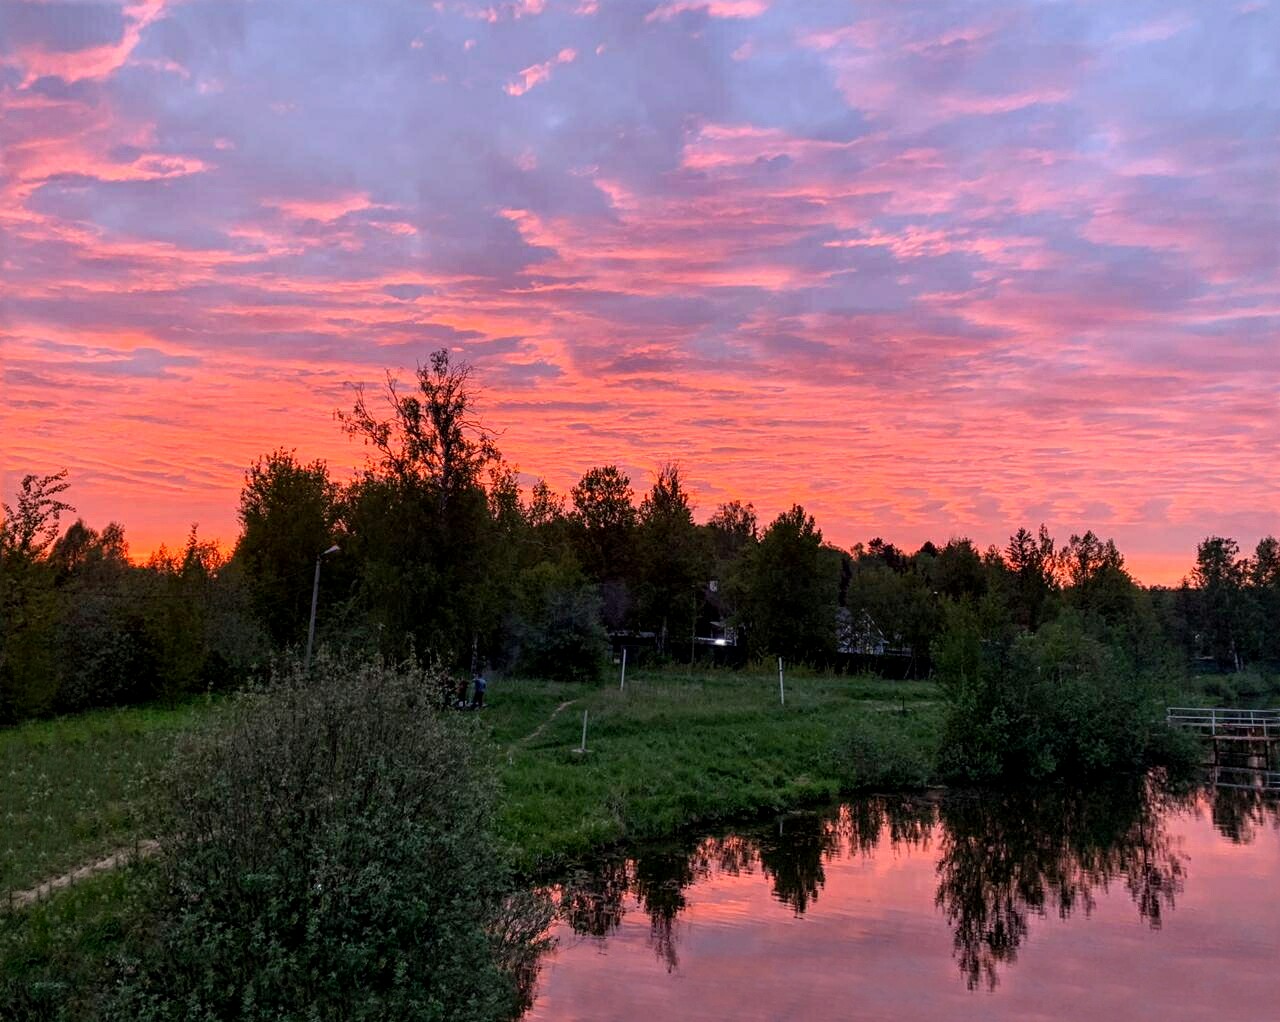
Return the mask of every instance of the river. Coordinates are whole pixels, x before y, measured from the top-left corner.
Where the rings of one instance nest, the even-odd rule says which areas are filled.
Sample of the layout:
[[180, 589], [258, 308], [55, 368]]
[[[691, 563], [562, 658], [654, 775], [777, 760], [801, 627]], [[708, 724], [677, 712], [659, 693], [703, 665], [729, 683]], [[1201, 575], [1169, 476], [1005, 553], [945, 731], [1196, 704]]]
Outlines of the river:
[[788, 814], [766, 824], [689, 837], [599, 859], [555, 889], [557, 946], [543, 961], [525, 1022], [664, 1022], [670, 1020], [1084, 1019], [1090, 1022], [1144, 1019], [1191, 1022], [1280, 1019], [1280, 806], [1253, 792], [1201, 789], [1175, 796], [1150, 783], [1081, 794], [872, 797], [818, 812]]

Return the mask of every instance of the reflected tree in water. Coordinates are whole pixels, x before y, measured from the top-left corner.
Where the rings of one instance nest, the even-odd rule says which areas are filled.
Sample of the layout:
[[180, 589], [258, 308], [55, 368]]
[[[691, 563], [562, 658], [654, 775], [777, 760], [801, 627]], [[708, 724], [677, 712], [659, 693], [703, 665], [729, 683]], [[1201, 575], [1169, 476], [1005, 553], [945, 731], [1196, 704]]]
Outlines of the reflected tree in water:
[[650, 943], [659, 958], [670, 972], [678, 967], [676, 923], [680, 914], [688, 905], [683, 891], [708, 873], [696, 849], [691, 852], [673, 848], [634, 859], [633, 892], [638, 902], [648, 915], [650, 924]]
[[1256, 839], [1257, 829], [1269, 826], [1280, 829], [1280, 803], [1273, 797], [1269, 798], [1260, 791], [1243, 788], [1214, 787], [1210, 792], [1209, 799], [1212, 822], [1219, 832], [1235, 844], [1250, 844]]
[[558, 909], [559, 917], [569, 925], [576, 934], [600, 938], [608, 937], [620, 927], [625, 911], [624, 903], [632, 882], [630, 861], [622, 856], [602, 858], [596, 862], [593, 869], [576, 871], [568, 877], [560, 887]]
[[968, 986], [996, 987], [998, 966], [1013, 963], [1028, 931], [1028, 915], [1052, 912], [1064, 918], [1078, 911], [1092, 913], [1099, 891], [1106, 891], [1113, 880], [1122, 878], [1143, 919], [1156, 928], [1182, 888], [1185, 862], [1161, 822], [1161, 801], [1145, 788], [1080, 795], [1061, 792], [1034, 795], [1014, 794], [948, 800], [941, 806], [941, 843], [936, 901], [952, 928], [955, 954]]
[[935, 902], [952, 930], [955, 957], [968, 987], [996, 987], [1000, 968], [1014, 963], [1028, 935], [1031, 915], [1091, 913], [1102, 894], [1116, 885], [1127, 891], [1141, 919], [1157, 929], [1184, 886], [1186, 860], [1165, 824], [1170, 814], [1209, 811], [1219, 830], [1232, 841], [1249, 842], [1263, 825], [1280, 828], [1280, 807], [1253, 792], [1171, 793], [1155, 781], [1082, 794], [1062, 791], [954, 796], [940, 800], [924, 797], [862, 799], [828, 813], [790, 814], [771, 826], [649, 848], [632, 858], [603, 858], [594, 869], [573, 875], [559, 891], [559, 915], [577, 933], [603, 939], [617, 932], [630, 903], [648, 915], [650, 945], [669, 971], [678, 968], [678, 920], [687, 907], [686, 889], [707, 877], [744, 875], [759, 870], [771, 885], [773, 896], [799, 916], [812, 910], [826, 882], [826, 864], [841, 858], [937, 847]]
[[815, 813], [793, 814], [779, 818], [776, 830], [762, 833], [758, 839], [758, 852], [763, 872], [771, 879], [774, 898], [791, 907], [796, 916], [802, 916], [816, 898], [825, 881], [823, 861], [840, 855], [841, 846], [839, 821]]

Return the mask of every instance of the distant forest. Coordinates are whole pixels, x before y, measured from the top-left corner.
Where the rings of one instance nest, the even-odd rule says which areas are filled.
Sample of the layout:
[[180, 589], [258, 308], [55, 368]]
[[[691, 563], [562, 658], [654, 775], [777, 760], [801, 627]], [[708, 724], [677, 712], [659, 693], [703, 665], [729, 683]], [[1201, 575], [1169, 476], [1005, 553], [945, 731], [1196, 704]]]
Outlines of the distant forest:
[[652, 658], [686, 662], [694, 654], [736, 663], [767, 656], [839, 668], [895, 659], [913, 674], [929, 673], [945, 632], [960, 620], [986, 643], [1010, 643], [1056, 621], [1174, 666], [1234, 671], [1280, 663], [1280, 544], [1269, 536], [1247, 557], [1229, 537], [1206, 537], [1182, 587], [1142, 588], [1131, 578], [1114, 543], [1087, 532], [1063, 541], [1019, 527], [1003, 549], [956, 538], [909, 553], [877, 538], [847, 550], [826, 543], [813, 517], [797, 505], [762, 525], [750, 503], [728, 502], [698, 525], [679, 465], [668, 464], [642, 494], [615, 464], [589, 468], [566, 496], [539, 482], [526, 496], [476, 413], [473, 371], [441, 350], [404, 386], [390, 377], [376, 395], [359, 390], [339, 422], [367, 451], [366, 465], [348, 483], [335, 482], [324, 462], [304, 462], [282, 447], [248, 467], [238, 508], [242, 531], [229, 557], [192, 531], [181, 549], [158, 551], [141, 565], [130, 562], [122, 525], [61, 524], [73, 512], [66, 473], [27, 476], [0, 523], [0, 722], [235, 687], [306, 638], [317, 557], [337, 544], [320, 571], [318, 639], [328, 646], [440, 661], [451, 670], [498, 668], [531, 675], [588, 680], [598, 677], [618, 643]]

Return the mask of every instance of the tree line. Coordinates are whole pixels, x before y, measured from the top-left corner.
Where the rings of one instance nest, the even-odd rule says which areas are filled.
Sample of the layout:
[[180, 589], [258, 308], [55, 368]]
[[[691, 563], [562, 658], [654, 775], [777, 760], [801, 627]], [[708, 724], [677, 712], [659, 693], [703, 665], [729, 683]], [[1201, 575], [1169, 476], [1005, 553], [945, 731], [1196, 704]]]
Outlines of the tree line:
[[240, 536], [229, 556], [192, 529], [181, 549], [162, 548], [141, 564], [130, 561], [122, 525], [60, 524], [71, 512], [66, 473], [26, 476], [0, 522], [0, 722], [236, 686], [276, 653], [305, 642], [316, 557], [337, 544], [321, 571], [319, 636], [330, 645], [424, 659], [465, 671], [486, 664], [535, 675], [591, 680], [603, 669], [613, 633], [669, 659], [689, 659], [693, 635], [718, 634], [748, 658], [771, 656], [828, 665], [859, 655], [897, 654], [917, 674], [931, 670], [961, 607], [985, 638], [1033, 635], [1065, 615], [1125, 646], [1233, 670], [1280, 660], [1280, 544], [1269, 536], [1246, 558], [1232, 538], [1207, 537], [1188, 579], [1178, 588], [1142, 588], [1130, 576], [1114, 543], [1087, 532], [1060, 545], [1045, 531], [1017, 530], [1003, 550], [958, 538], [909, 553], [878, 538], [845, 550], [825, 541], [812, 515], [797, 504], [763, 526], [750, 502], [724, 502], [700, 525], [681, 467], [668, 463], [641, 494], [617, 464], [592, 467], [563, 495], [540, 480], [527, 494], [478, 414], [473, 371], [441, 349], [404, 385], [390, 375], [376, 394], [358, 389], [351, 408], [336, 413], [341, 427], [366, 449], [365, 465], [344, 483], [322, 461], [305, 461], [281, 447], [248, 467], [239, 503]]

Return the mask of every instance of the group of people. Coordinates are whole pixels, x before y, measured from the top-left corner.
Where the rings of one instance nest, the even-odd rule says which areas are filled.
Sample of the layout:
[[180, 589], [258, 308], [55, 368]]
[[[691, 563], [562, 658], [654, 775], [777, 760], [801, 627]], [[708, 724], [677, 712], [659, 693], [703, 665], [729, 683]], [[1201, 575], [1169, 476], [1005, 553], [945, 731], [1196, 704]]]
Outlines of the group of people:
[[[452, 706], [456, 709], [483, 709], [487, 683], [483, 673], [476, 673], [469, 683], [465, 676], [458, 678]], [[473, 691], [469, 700], [468, 698], [469, 688]]]

